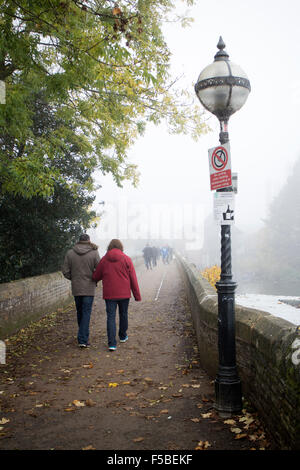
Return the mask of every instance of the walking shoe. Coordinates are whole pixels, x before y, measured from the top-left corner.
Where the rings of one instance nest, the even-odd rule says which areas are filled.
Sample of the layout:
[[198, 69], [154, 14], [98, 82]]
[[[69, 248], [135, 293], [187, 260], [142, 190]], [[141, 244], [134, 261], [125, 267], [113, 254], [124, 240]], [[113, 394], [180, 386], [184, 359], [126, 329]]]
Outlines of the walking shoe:
[[116, 347], [114, 346], [110, 346], [109, 349], [111, 351], [115, 351], [116, 349]]
[[90, 348], [90, 343], [85, 344], [84, 343], [77, 345], [81, 348]]
[[120, 339], [120, 343], [124, 343], [128, 340], [128, 336], [127, 335], [124, 339]]

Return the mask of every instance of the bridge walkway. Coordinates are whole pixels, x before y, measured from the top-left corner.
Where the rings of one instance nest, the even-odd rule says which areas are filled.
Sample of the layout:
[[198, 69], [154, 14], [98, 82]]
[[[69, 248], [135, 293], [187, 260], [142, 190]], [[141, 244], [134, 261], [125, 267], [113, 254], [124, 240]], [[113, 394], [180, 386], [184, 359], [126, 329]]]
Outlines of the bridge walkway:
[[196, 339], [193, 329], [185, 292], [175, 260], [166, 266], [160, 261], [158, 266], [149, 271], [143, 264], [136, 269], [142, 296], [142, 302], [130, 301], [128, 342], [118, 345], [116, 352], [109, 352], [107, 347], [105, 303], [101, 298], [101, 285], [97, 289], [91, 321], [90, 349], [80, 350], [76, 343], [77, 328], [75, 308], [73, 303], [65, 310], [48, 316], [10, 338], [7, 344], [7, 356], [6, 365], [0, 365], [0, 449], [41, 450], [77, 450], [86, 449], [109, 450], [244, 450], [266, 448], [270, 445], [256, 415], [247, 410], [230, 421], [218, 416], [213, 407], [214, 395], [214, 380], [200, 368]]

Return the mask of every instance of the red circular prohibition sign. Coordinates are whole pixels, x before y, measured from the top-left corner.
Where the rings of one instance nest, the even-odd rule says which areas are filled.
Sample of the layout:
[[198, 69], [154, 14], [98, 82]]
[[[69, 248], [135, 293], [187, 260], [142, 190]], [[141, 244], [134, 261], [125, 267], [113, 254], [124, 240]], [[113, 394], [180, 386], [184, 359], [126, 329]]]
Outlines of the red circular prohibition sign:
[[224, 170], [227, 164], [228, 160], [228, 155], [227, 151], [224, 147], [220, 146], [220, 147], [215, 148], [212, 154], [211, 161], [213, 168], [217, 171], [219, 171]]

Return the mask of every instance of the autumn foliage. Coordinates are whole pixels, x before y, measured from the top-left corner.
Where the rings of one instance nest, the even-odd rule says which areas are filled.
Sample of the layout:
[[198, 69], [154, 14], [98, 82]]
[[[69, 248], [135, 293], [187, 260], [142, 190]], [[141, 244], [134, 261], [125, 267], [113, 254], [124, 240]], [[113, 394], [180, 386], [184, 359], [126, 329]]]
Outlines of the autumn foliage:
[[216, 282], [220, 280], [221, 269], [219, 266], [215, 265], [214, 266], [207, 268], [203, 269], [205, 270], [201, 272], [201, 275], [206, 279], [207, 279], [214, 289], [216, 289], [215, 284]]

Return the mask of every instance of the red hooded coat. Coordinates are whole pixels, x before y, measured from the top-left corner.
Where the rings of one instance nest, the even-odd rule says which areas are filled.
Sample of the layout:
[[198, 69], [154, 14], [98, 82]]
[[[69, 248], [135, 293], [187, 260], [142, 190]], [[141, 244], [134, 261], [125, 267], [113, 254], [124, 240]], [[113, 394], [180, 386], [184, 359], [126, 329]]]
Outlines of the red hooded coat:
[[93, 280], [97, 282], [102, 280], [103, 292], [103, 299], [122, 299], [131, 297], [131, 290], [136, 301], [140, 301], [141, 297], [135, 270], [131, 258], [124, 254], [120, 249], [115, 248], [108, 251], [104, 257], [100, 261], [96, 269], [93, 274]]

